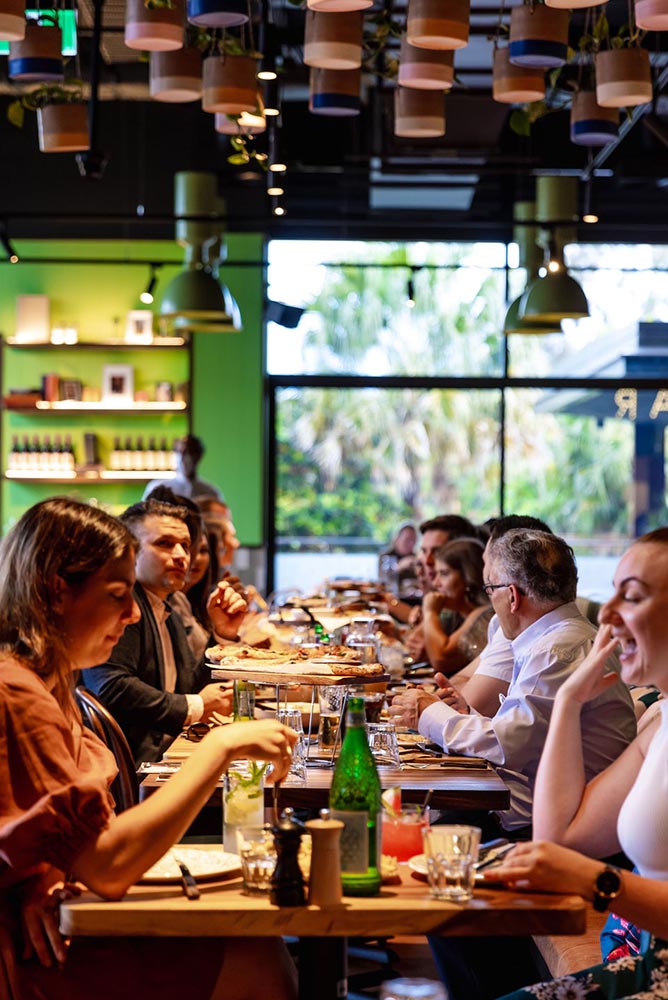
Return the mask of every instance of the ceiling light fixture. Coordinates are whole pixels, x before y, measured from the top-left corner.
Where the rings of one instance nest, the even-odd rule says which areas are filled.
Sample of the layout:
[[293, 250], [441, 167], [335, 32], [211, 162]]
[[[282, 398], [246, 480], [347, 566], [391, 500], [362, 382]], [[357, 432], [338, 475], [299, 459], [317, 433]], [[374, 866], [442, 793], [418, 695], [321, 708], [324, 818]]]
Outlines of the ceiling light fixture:
[[283, 187], [277, 186], [273, 184], [267, 188], [267, 194], [271, 197], [278, 197], [282, 196], [285, 192]]
[[149, 280], [146, 287], [140, 294], [140, 301], [144, 304], [149, 305], [153, 303], [154, 299], [154, 294], [157, 283], [157, 265], [152, 263], [150, 266], [150, 271]]
[[595, 195], [592, 176], [590, 176], [584, 186], [583, 199], [582, 222], [588, 224], [595, 224], [599, 222], [599, 216], [595, 204]]
[[[538, 278], [541, 253], [536, 241], [537, 231], [535, 220], [536, 208], [534, 200], [520, 200], [515, 203], [514, 210], [513, 241], [517, 243], [519, 251], [519, 266], [526, 270], [526, 289]], [[520, 306], [522, 295], [519, 295], [509, 306], [504, 320], [503, 331], [506, 336], [513, 334], [530, 335], [545, 335], [562, 332], [561, 322], [543, 322], [529, 318], [520, 318]]]
[[[264, 92], [264, 112], [266, 117], [278, 117], [280, 114], [280, 95], [278, 81], [275, 79], [265, 85]], [[259, 79], [266, 79], [261, 74], [257, 74]]]

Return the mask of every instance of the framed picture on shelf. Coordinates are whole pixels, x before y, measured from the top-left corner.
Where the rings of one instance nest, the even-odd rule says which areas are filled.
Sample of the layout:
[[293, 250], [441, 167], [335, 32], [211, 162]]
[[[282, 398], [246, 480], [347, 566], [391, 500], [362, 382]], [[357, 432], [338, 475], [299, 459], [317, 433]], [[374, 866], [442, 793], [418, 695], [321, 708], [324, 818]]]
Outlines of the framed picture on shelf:
[[153, 314], [151, 310], [131, 310], [127, 315], [126, 322], [125, 337], [125, 341], [130, 344], [150, 344], [153, 339]]
[[65, 401], [73, 401], [78, 402], [82, 401], [83, 395], [83, 386], [81, 381], [76, 379], [60, 379], [60, 398]]
[[102, 401], [107, 403], [130, 404], [134, 402], [134, 380], [133, 365], [104, 365], [102, 372]]

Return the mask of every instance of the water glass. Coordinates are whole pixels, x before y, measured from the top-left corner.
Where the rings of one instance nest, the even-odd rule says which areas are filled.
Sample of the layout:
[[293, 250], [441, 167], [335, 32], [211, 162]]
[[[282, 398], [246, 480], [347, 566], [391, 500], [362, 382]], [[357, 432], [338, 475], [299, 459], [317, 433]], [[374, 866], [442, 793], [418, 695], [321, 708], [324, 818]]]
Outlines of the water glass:
[[423, 829], [423, 845], [427, 868], [427, 872], [431, 895], [436, 898], [460, 902], [472, 898], [475, 878], [475, 866], [477, 861], [481, 832], [477, 827], [461, 825], [439, 825]]
[[367, 723], [366, 728], [368, 743], [377, 765], [385, 765], [397, 767], [401, 766], [396, 729], [393, 722], [381, 722], [377, 723]]
[[277, 721], [298, 733], [298, 738], [292, 750], [292, 761], [289, 774], [282, 784], [286, 785], [303, 784], [306, 780], [306, 745], [303, 727], [302, 713], [301, 709], [285, 707], [279, 707], [276, 713]]
[[442, 983], [438, 981], [424, 978], [399, 978], [382, 983], [381, 988], [380, 1000], [448, 1000], [446, 992]]
[[233, 762], [224, 776], [223, 803], [224, 837], [224, 847], [227, 852], [237, 853], [237, 828], [245, 826], [262, 826], [264, 821], [264, 767], [253, 761], [242, 760]]
[[243, 826], [236, 829], [237, 849], [241, 861], [244, 889], [245, 894], [257, 894], [268, 893], [277, 858], [277, 854], [273, 836], [268, 826]]
[[346, 694], [345, 686], [327, 685], [320, 685], [318, 689], [320, 713], [318, 736], [318, 744], [320, 748], [330, 750], [334, 747], [338, 733], [340, 742], [344, 733], [339, 731], [341, 724], [342, 708]]

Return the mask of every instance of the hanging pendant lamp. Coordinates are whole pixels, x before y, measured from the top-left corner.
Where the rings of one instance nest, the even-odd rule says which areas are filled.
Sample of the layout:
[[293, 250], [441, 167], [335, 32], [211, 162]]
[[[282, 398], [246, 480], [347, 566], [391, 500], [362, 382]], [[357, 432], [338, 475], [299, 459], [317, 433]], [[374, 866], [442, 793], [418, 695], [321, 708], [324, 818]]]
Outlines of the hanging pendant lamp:
[[256, 110], [257, 97], [256, 60], [250, 56], [224, 55], [211, 55], [204, 60], [203, 71], [202, 109], [210, 113], [218, 112], [228, 115], [239, 115], [245, 112], [250, 114]]
[[542, 322], [529, 317], [520, 317], [520, 306], [524, 295], [519, 295], [509, 306], [504, 320], [503, 329], [504, 335], [519, 334], [524, 335], [541, 336], [564, 332], [559, 321]]
[[522, 295], [519, 306], [519, 316], [523, 319], [544, 322], [560, 322], [564, 319], [580, 319], [590, 316], [590, 311], [586, 297], [580, 285], [563, 269], [555, 273], [549, 272], [543, 277], [537, 278]]
[[159, 52], [177, 50], [183, 48], [184, 12], [184, 0], [171, 0], [172, 7], [147, 7], [144, 0], [126, 0], [126, 7], [124, 40], [127, 47], [135, 50]]
[[573, 98], [570, 117], [570, 140], [577, 145], [601, 147], [615, 140], [618, 134], [619, 114], [617, 108], [604, 108], [597, 103], [595, 91], [577, 91]]
[[362, 62], [363, 16], [359, 11], [344, 13], [325, 13], [318, 11], [306, 10], [303, 63], [311, 67], [336, 70], [348, 70], [360, 68]]
[[454, 79], [454, 50], [433, 50], [417, 47], [410, 44], [404, 34], [401, 40], [400, 57], [398, 75], [398, 82], [400, 86], [425, 90], [433, 89], [442, 91], [452, 87]]
[[10, 79], [27, 82], [61, 82], [64, 78], [64, 66], [61, 50], [61, 29], [51, 20], [42, 24], [35, 20], [26, 22], [24, 40], [10, 42], [8, 65], [8, 75]]
[[149, 78], [151, 99], [168, 103], [184, 103], [199, 100], [202, 92], [202, 58], [198, 49], [191, 47], [185, 47], [179, 50], [163, 52], [154, 52], [150, 53]]
[[528, 67], [519, 67], [510, 62], [508, 48], [497, 48], [494, 53], [493, 68], [493, 100], [502, 103], [528, 103], [542, 99], [545, 94], [545, 80], [544, 71]]
[[[536, 201], [522, 200], [515, 203], [513, 213], [513, 241], [518, 244], [519, 258], [519, 266], [526, 271], [526, 279], [525, 288], [532, 284], [538, 277], [542, 254], [537, 244], [538, 230], [536, 223]], [[522, 294], [510, 304], [504, 319], [503, 330], [505, 335], [517, 334], [528, 335], [546, 335], [563, 332], [559, 322], [542, 322], [528, 318], [520, 318], [519, 311]]]
[[470, 0], [409, 0], [407, 16], [406, 36], [410, 44], [419, 48], [450, 50], [465, 47], [469, 41]]
[[569, 15], [568, 11], [551, 8], [539, 3], [532, 4], [523, 4], [512, 9], [511, 14], [508, 52], [511, 62], [516, 65], [544, 69], [562, 66], [567, 60]]
[[187, 0], [187, 6], [186, 10], [188, 22], [200, 27], [211, 28], [227, 28], [241, 25], [248, 22], [248, 0]]
[[394, 133], [397, 137], [408, 138], [435, 138], [445, 135], [446, 126], [445, 113], [445, 100], [442, 92], [433, 91], [423, 91], [397, 86], [395, 93], [395, 118]]
[[652, 100], [652, 83], [649, 53], [646, 49], [632, 47], [630, 48], [605, 50], [597, 53], [595, 57], [596, 89], [597, 103], [603, 107], [630, 107], [643, 104]]
[[25, 18], [25, 4], [24, 0], [1, 0], [0, 5], [0, 40], [5, 41], [21, 41], [25, 36], [26, 19]]
[[360, 88], [361, 84], [361, 69], [345, 70], [335, 70], [312, 68], [310, 76], [309, 110], [315, 114], [334, 117], [349, 117], [358, 115], [361, 110]]

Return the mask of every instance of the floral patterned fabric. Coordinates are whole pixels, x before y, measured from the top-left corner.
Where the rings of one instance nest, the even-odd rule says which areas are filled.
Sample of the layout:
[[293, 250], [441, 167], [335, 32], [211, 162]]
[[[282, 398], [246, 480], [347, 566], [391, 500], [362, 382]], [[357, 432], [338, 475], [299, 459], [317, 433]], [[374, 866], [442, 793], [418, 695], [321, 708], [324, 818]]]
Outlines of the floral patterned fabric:
[[[551, 981], [524, 988], [506, 996], [500, 1000], [655, 1000], [668, 1000], [668, 942], [650, 938], [642, 954], [623, 956], [612, 961]], [[643, 945], [648, 936], [642, 931]]]

